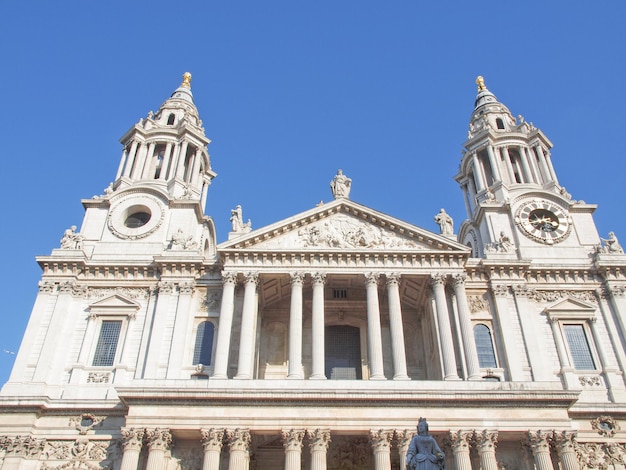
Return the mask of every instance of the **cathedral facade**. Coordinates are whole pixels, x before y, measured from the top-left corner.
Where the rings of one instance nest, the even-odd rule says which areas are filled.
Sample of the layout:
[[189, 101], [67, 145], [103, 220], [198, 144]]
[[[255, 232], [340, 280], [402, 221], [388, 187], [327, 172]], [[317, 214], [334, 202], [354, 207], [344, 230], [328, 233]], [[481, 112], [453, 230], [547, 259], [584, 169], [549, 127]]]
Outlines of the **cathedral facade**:
[[426, 416], [430, 432], [444, 452], [446, 466], [453, 469], [568, 470], [626, 467], [626, 313], [626, 257], [614, 233], [600, 239], [593, 220], [594, 205], [572, 199], [558, 180], [551, 159], [549, 138], [521, 116], [516, 117], [487, 89], [481, 77], [456, 180], [462, 191], [468, 218], [457, 229], [443, 208], [435, 217], [441, 232], [437, 234], [350, 200], [351, 178], [339, 170], [330, 183], [334, 200], [254, 231], [239, 206], [232, 211], [229, 239], [218, 244], [214, 223], [204, 212], [208, 189], [214, 176], [206, 137], [191, 91], [191, 75], [185, 74], [182, 83], [157, 111], [140, 120], [121, 138], [122, 154], [114, 181], [101, 196], [83, 200], [85, 215], [81, 228], [70, 227], [50, 255], [36, 257], [43, 272], [38, 294], [11, 376], [0, 392], [0, 470], [78, 469], [165, 470], [404, 470], [407, 452], [419, 419]]

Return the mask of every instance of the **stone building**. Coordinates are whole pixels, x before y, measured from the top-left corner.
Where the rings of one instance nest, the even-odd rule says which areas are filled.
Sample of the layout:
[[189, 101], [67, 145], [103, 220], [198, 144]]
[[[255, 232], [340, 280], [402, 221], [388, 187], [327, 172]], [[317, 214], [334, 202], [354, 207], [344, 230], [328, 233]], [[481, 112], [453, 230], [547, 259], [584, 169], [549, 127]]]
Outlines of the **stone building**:
[[500, 103], [481, 78], [457, 177], [468, 214], [455, 236], [452, 218], [443, 210], [435, 216], [442, 233], [435, 233], [350, 200], [351, 179], [339, 171], [330, 184], [334, 200], [255, 231], [243, 219], [241, 207], [232, 210], [232, 232], [218, 245], [213, 220], [204, 213], [207, 191], [214, 174], [207, 148], [209, 143], [194, 103], [188, 73], [181, 84], [159, 109], [136, 124], [121, 138], [122, 156], [113, 184], [100, 196], [82, 201], [86, 211], [81, 228], [68, 228], [58, 249], [37, 258], [43, 272], [38, 295], [10, 378], [0, 393], [0, 470], [70, 469], [337, 470], [403, 469], [407, 448], [420, 416], [428, 417], [431, 433], [445, 451], [448, 468], [463, 470], [625, 468], [626, 432], [620, 429], [626, 416], [626, 256], [612, 232], [605, 241], [598, 235], [592, 216], [596, 206], [572, 199], [556, 178], [547, 135]]

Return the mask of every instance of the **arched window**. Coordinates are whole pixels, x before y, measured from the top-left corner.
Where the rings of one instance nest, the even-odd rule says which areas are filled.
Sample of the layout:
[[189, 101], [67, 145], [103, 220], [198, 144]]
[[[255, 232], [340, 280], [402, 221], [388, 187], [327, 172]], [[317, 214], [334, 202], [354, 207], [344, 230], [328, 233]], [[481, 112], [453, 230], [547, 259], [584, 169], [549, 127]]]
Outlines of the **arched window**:
[[193, 360], [193, 365], [201, 364], [204, 365], [209, 365], [211, 364], [214, 333], [214, 325], [208, 321], [204, 321], [198, 325], [195, 344]]
[[168, 116], [167, 125], [173, 125], [175, 120], [175, 115], [173, 113]]
[[501, 118], [497, 118], [496, 121], [496, 123], [497, 129], [501, 129], [501, 130], [505, 129], [503, 121]]
[[497, 366], [495, 354], [492, 339], [491, 331], [485, 324], [478, 324], [474, 326], [474, 333], [479, 363], [480, 368], [496, 368]]

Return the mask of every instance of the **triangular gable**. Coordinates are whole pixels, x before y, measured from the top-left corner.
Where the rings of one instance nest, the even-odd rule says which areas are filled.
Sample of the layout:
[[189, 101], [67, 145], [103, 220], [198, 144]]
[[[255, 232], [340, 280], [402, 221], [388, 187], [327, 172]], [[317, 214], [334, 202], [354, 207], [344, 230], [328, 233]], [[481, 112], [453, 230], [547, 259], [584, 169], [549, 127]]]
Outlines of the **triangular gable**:
[[577, 319], [582, 320], [591, 318], [595, 316], [596, 306], [588, 302], [569, 296], [546, 306], [545, 311], [549, 317], [555, 320], [564, 319], [568, 319], [573, 320]]
[[332, 250], [345, 251], [349, 250], [364, 251], [437, 251], [469, 252], [468, 248], [448, 238], [407, 223], [348, 200], [343, 199], [331, 202], [220, 244], [217, 250], [249, 250], [272, 251], [296, 250], [303, 251]]
[[138, 303], [126, 297], [119, 294], [116, 294], [106, 297], [90, 304], [88, 308], [92, 313], [105, 313], [119, 311], [137, 310], [141, 307]]

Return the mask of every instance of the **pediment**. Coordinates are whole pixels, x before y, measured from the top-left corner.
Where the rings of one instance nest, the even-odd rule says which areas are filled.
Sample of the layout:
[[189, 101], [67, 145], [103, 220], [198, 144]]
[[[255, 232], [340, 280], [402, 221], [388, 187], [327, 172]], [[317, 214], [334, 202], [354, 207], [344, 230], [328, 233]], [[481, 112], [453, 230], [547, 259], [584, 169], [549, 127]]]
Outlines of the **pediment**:
[[221, 244], [217, 250], [294, 251], [379, 251], [383, 252], [396, 251], [444, 251], [469, 252], [468, 248], [450, 239], [347, 200], [338, 200], [241, 236]]
[[138, 303], [122, 295], [118, 294], [116, 294], [106, 297], [90, 304], [88, 309], [93, 312], [96, 311], [104, 311], [127, 310], [131, 309], [133, 310], [137, 310], [141, 307]]
[[550, 305], [545, 308], [546, 312], [551, 314], [568, 313], [578, 312], [587, 314], [595, 312], [596, 308], [594, 305], [585, 301], [571, 297], [567, 297], [558, 301], [557, 301]]

